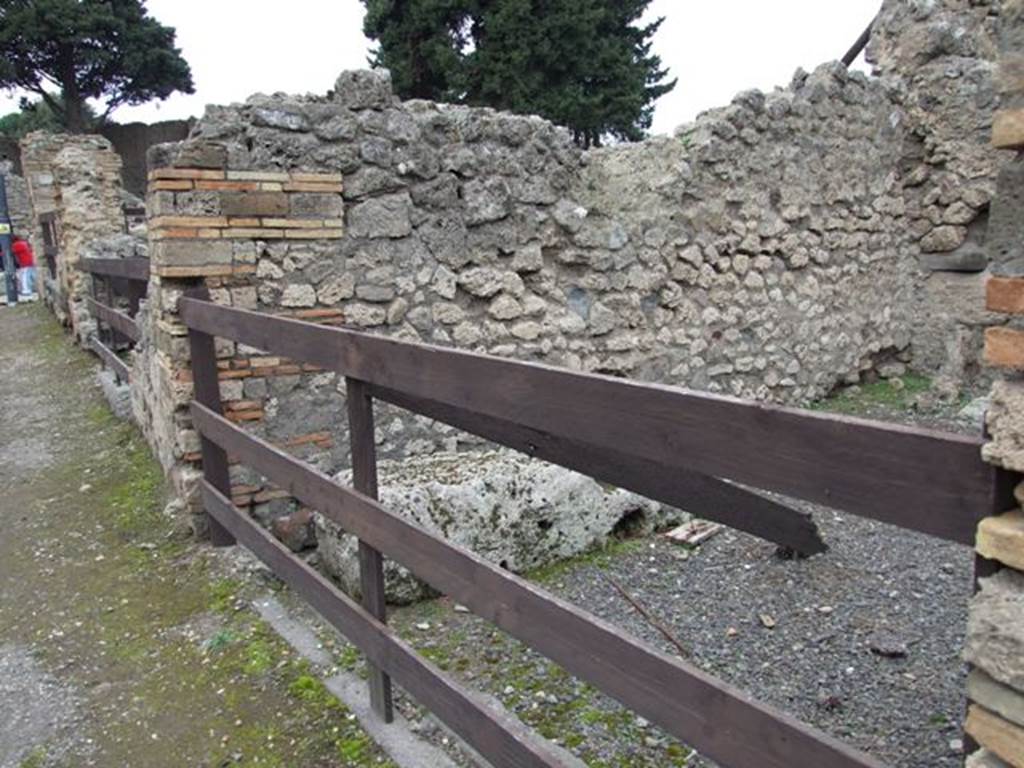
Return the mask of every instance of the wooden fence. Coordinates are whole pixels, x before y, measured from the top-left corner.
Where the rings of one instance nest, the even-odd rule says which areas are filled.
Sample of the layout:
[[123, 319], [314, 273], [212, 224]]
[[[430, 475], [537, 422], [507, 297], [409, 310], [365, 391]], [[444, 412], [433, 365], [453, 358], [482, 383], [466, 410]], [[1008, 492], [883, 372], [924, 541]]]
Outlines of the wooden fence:
[[90, 341], [91, 348], [115, 374], [120, 381], [127, 382], [130, 377], [128, 366], [118, 353], [131, 348], [139, 340], [140, 334], [135, 318], [141, 301], [146, 295], [150, 271], [149, 259], [133, 257], [121, 259], [82, 259], [81, 268], [92, 275], [92, 295], [86, 298], [90, 311], [97, 322], [97, 333]]
[[[392, 678], [495, 766], [560, 766], [565, 762], [549, 745], [486, 704], [418, 654], [386, 626], [381, 556], [393, 558], [426, 582], [726, 768], [868, 768], [878, 761], [766, 705], [682, 660], [660, 652], [607, 623], [398, 516], [378, 503], [372, 403], [377, 398], [527, 453], [808, 553], [825, 548], [808, 517], [736, 484], [754, 487], [820, 503], [964, 544], [972, 544], [977, 521], [1003, 503], [1004, 477], [980, 459], [980, 439], [779, 407], [401, 341], [219, 306], [196, 294], [180, 301], [180, 313], [188, 329], [195, 391], [190, 413], [201, 436], [204, 474], [202, 492], [216, 545], [240, 542], [252, 550], [365, 654], [371, 667], [370, 694], [375, 712], [390, 720]], [[222, 417], [213, 337], [218, 336], [346, 376], [354, 487], [348, 488]], [[228, 456], [253, 468], [360, 539], [361, 605], [287, 550], [230, 501]]]

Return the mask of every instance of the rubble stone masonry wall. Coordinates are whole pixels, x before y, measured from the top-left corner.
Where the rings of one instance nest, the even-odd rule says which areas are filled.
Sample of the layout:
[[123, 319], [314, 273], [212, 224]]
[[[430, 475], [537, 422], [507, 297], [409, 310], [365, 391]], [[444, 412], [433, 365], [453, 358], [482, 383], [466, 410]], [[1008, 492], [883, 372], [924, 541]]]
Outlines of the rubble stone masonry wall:
[[[1003, 374], [994, 386], [987, 424], [992, 440], [983, 448], [987, 461], [1019, 475], [1024, 472], [1024, 334], [1020, 320], [1024, 312], [1024, 94], [1024, 0], [1004, 0], [999, 38], [1001, 53], [997, 81], [1002, 101], [991, 132], [992, 144], [1010, 160], [1000, 170], [991, 206], [988, 245], [994, 276], [988, 280], [986, 300], [988, 310], [1002, 314], [1005, 325], [988, 329], [985, 340], [985, 355], [988, 363]], [[977, 532], [977, 549], [984, 577], [980, 581], [980, 590], [971, 603], [965, 659], [973, 665], [968, 679], [969, 707], [966, 730], [981, 748], [967, 764], [979, 766], [1024, 765], [1024, 514], [1019, 506], [1024, 502], [1024, 483], [1020, 484], [999, 515], [983, 519]]]
[[[395, 98], [384, 73], [346, 72], [328, 97], [255, 96], [243, 104], [209, 108], [185, 142], [151, 149], [148, 212], [154, 273], [136, 403], [161, 458], [190, 484], [199, 445], [183, 407], [190, 389], [184, 331], [176, 317], [176, 302], [184, 288], [202, 283], [220, 303], [434, 343], [772, 401], [803, 402], [865, 377], [901, 375], [909, 366], [957, 379], [976, 370], [983, 327], [1006, 322], [981, 302], [988, 256], [979, 258], [999, 156], [980, 135], [990, 130], [997, 101], [993, 66], [999, 9], [991, 3], [946, 1], [925, 3], [885, 2], [872, 55], [883, 77], [874, 80], [832, 64], [795, 76], [789, 87], [771, 93], [747, 92], [669, 137], [582, 153], [565, 132], [540, 119]], [[344, 414], [334, 376], [221, 342], [223, 395], [230, 417], [334, 472], [346, 465]], [[378, 440], [382, 459], [457, 449], [473, 441], [460, 433], [381, 409]], [[268, 520], [290, 510], [287, 495], [237, 468], [234, 497]]]
[[[41, 291], [60, 319], [71, 327], [83, 340], [93, 323], [82, 303], [85, 277], [77, 265], [83, 250], [91, 240], [115, 234], [123, 229], [121, 170], [120, 160], [107, 140], [101, 137], [33, 132], [21, 141], [22, 163], [32, 208], [30, 240], [37, 255]], [[59, 254], [55, 279], [50, 278], [45, 264], [43, 231], [40, 219], [45, 214], [54, 214], [56, 218]]]

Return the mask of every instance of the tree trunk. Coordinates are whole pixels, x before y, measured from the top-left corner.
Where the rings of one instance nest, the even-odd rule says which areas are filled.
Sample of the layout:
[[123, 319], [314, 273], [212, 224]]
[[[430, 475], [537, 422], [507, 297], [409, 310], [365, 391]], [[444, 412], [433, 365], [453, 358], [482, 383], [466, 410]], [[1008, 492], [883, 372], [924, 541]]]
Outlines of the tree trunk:
[[65, 127], [69, 133], [78, 134], [85, 132], [85, 123], [84, 100], [81, 95], [78, 87], [74, 65], [73, 51], [65, 49], [63, 59], [63, 68], [62, 87], [64, 106]]
[[66, 127], [69, 133], [76, 134], [80, 134], [85, 132], [85, 124], [83, 102], [79, 97], [71, 98], [65, 90], [65, 107]]

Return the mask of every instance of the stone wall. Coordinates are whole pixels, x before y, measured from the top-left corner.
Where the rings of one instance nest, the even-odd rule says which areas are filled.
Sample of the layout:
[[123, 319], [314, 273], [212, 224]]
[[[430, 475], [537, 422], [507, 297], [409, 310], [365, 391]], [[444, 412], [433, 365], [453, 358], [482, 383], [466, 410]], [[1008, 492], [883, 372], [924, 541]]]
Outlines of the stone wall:
[[[175, 314], [175, 300], [187, 286], [205, 284], [217, 302], [412, 339], [778, 402], [806, 402], [844, 383], [905, 373], [909, 365], [959, 378], [977, 366], [972, 340], [994, 316], [976, 303], [966, 312], [963, 297], [980, 298], [982, 277], [946, 271], [966, 267], [927, 256], [947, 234], [956, 260], [984, 227], [998, 157], [977, 138], [995, 109], [991, 38], [999, 17], [990, 3], [885, 3], [872, 56], [885, 76], [876, 80], [827, 64], [770, 94], [747, 92], [668, 137], [581, 154], [564, 131], [538, 119], [394, 98], [385, 75], [346, 72], [328, 97], [255, 96], [244, 104], [210, 108], [186, 141], [152, 151], [148, 209], [154, 262], [149, 337], [137, 406], [164, 462], [191, 484], [198, 444], [183, 408], [190, 387], [183, 332]], [[340, 385], [334, 376], [222, 343], [223, 395], [230, 418], [334, 472], [347, 464]], [[384, 408], [379, 419], [379, 451], [384, 459], [477, 447], [475, 439]], [[235, 469], [235, 500], [267, 521], [292, 511], [289, 495], [242, 469]]]
[[914, 363], [922, 371], [938, 373], [950, 395], [960, 385], [986, 379], [981, 363], [982, 332], [1000, 319], [984, 310], [983, 294], [988, 260], [986, 248], [989, 208], [999, 166], [1006, 161], [990, 145], [989, 139], [998, 96], [995, 80], [999, 0], [885, 0], [875, 24], [867, 55], [878, 74], [886, 77], [902, 92], [904, 108], [904, 149], [899, 168], [910, 238], [921, 268], [915, 287]]
[[[992, 144], [1010, 159], [1001, 169], [990, 211], [988, 247], [995, 275], [987, 284], [987, 309], [999, 313], [1005, 325], [987, 330], [984, 351], [988, 362], [1003, 374], [994, 386], [987, 421], [991, 439], [982, 452], [988, 461], [1015, 473], [1024, 473], [1024, 333], [1021, 317], [1024, 313], [1024, 99], [1024, 1], [1006, 0], [1003, 4], [1000, 35], [1001, 56], [997, 81], [1002, 101], [992, 129]], [[996, 767], [1024, 765], [1024, 514], [1019, 505], [1024, 504], [1024, 482], [999, 511], [1004, 514], [984, 519], [978, 528], [977, 549], [984, 578], [980, 579], [980, 590], [971, 603], [965, 659], [972, 664], [967, 690], [972, 701], [965, 728], [982, 749], [970, 758], [969, 765]]]
[[15, 172], [10, 162], [0, 160], [0, 173], [4, 178], [8, 210], [12, 225], [12, 230], [14, 234], [30, 239], [32, 223], [32, 210], [26, 180]]
[[194, 120], [172, 120], [149, 124], [139, 122], [124, 124], [110, 123], [100, 127], [98, 133], [110, 141], [122, 162], [122, 179], [124, 188], [135, 196], [142, 197], [146, 194], [147, 178], [147, 150], [155, 144], [184, 140], [187, 136]]
[[83, 342], [95, 326], [84, 302], [89, 283], [78, 262], [90, 241], [117, 234], [123, 230], [122, 193], [120, 178], [121, 162], [108, 141], [99, 136], [65, 136], [61, 147], [55, 154], [52, 165], [55, 184], [54, 202], [58, 217], [60, 234], [58, 249], [56, 285], [60, 298], [58, 303], [67, 308], [69, 323], [73, 333]]
[[[166, 384], [146, 388], [156, 396], [179, 393], [169, 382], [185, 383], [184, 346], [173, 303], [187, 283], [204, 277], [215, 301], [480, 351], [778, 401], [796, 402], [825, 394], [840, 382], [901, 373], [909, 357], [911, 276], [896, 165], [902, 148], [901, 110], [887, 86], [829, 64], [775, 94], [744, 93], [729, 107], [705, 116], [679, 137], [582, 155], [564, 131], [536, 118], [395, 99], [384, 75], [348, 72], [330, 98], [255, 97], [243, 105], [211, 108], [186, 142], [154, 151], [148, 207], [154, 264], [152, 334]], [[224, 345], [224, 391], [228, 414], [273, 440], [297, 447], [332, 471], [345, 466], [344, 418], [334, 377]], [[384, 458], [457, 449], [476, 441], [383, 411], [379, 449]], [[236, 497], [264, 517], [286, 511], [288, 499], [239, 470]], [[194, 457], [197, 441], [176, 402], [178, 429], [161, 429], [160, 455], [178, 460]], [[164, 403], [139, 409], [159, 413]]]

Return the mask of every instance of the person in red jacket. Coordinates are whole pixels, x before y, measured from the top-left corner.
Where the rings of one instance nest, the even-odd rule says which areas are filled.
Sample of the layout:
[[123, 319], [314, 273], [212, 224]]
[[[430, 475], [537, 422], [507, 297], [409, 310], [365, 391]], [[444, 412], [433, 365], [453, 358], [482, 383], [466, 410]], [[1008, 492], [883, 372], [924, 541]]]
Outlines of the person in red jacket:
[[20, 292], [23, 297], [30, 299], [35, 294], [36, 272], [33, 252], [29, 243], [19, 236], [13, 236], [12, 249], [17, 266], [20, 285]]

